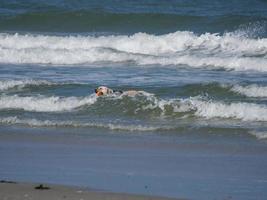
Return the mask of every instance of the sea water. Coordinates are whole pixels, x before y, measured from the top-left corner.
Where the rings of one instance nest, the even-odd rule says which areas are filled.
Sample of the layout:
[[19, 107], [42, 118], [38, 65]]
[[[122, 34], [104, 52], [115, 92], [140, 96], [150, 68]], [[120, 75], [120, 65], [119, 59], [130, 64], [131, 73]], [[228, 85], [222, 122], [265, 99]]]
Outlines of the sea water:
[[[159, 0], [143, 1], [68, 1], [59, 0], [33, 1], [27, 0], [19, 1], [1, 0], [0, 5], [0, 129], [3, 133], [8, 129], [25, 129], [29, 132], [43, 130], [55, 133], [67, 130], [82, 132], [89, 137], [99, 129], [103, 138], [114, 134], [145, 137], [147, 141], [156, 136], [171, 138], [187, 137], [191, 141], [200, 136], [207, 142], [217, 134], [225, 144], [233, 142], [237, 145], [245, 140], [247, 145], [265, 145], [267, 133], [267, 4], [264, 0], [232, 1], [192, 1], [173, 0], [168, 2]], [[102, 84], [113, 89], [126, 91], [132, 89], [140, 91], [136, 96], [114, 95], [96, 97], [93, 90]], [[259, 194], [266, 197], [266, 175]], [[179, 197], [179, 195], [163, 191], [156, 194]], [[257, 165], [256, 170], [266, 168], [266, 158], [261, 167]], [[240, 138], [232, 141], [230, 135]], [[139, 192], [125, 189], [129, 192]], [[104, 189], [111, 189], [105, 185]]]

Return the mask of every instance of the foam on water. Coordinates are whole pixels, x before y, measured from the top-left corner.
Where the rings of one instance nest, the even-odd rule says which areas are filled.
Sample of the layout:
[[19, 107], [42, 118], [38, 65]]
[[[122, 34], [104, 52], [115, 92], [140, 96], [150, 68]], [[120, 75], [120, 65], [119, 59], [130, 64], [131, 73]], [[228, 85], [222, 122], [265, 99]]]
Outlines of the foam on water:
[[135, 110], [137, 111], [141, 109], [143, 110], [147, 110], [160, 109], [163, 115], [167, 114], [166, 111], [172, 109], [172, 113], [185, 113], [189, 112], [193, 114], [198, 117], [204, 117], [209, 119], [214, 118], [225, 118], [227, 119], [231, 118], [240, 120], [245, 121], [267, 121], [267, 109], [266, 105], [261, 104], [247, 103], [243, 102], [233, 103], [227, 103], [208, 100], [204, 100], [203, 98], [199, 96], [190, 98], [180, 99], [182, 98], [166, 99], [162, 99], [155, 96], [151, 94], [142, 94], [145, 96], [149, 103], [144, 105], [140, 109], [139, 107]]
[[146, 97], [149, 102], [147, 105], [143, 105], [142, 108], [144, 110], [151, 110], [159, 108], [162, 112], [162, 114], [165, 114], [166, 110], [166, 107], [171, 107], [174, 113], [175, 112], [179, 113], [182, 112], [189, 112], [195, 108], [191, 106], [193, 105], [191, 103], [188, 99], [172, 98], [174, 99], [162, 99], [158, 98], [153, 95], [149, 94], [151, 95], [146, 95]]
[[256, 137], [258, 139], [267, 139], [267, 131], [250, 131], [249, 133]]
[[36, 127], [45, 127], [43, 126], [52, 127], [58, 127], [56, 126], [63, 127], [67, 127], [65, 126], [74, 127], [85, 127], [103, 128], [113, 130], [137, 131], [147, 131], [168, 130], [173, 129], [175, 128], [164, 126], [154, 126], [134, 125], [113, 124], [111, 123], [84, 123], [72, 121], [53, 121], [47, 120], [27, 119], [20, 119], [17, 117], [7, 117], [5, 118], [0, 118], [0, 123], [5, 124], [18, 124]]
[[36, 64], [47, 64], [58, 65], [85, 64], [99, 62], [125, 62], [132, 61], [139, 65], [187, 65], [193, 67], [208, 67], [222, 68], [234, 70], [246, 70], [267, 71], [267, 62], [265, 58], [267, 53], [267, 39], [252, 39], [230, 33], [224, 35], [212, 34], [208, 33], [200, 35], [185, 31], [179, 31], [172, 33], [158, 36], [144, 33], [139, 33], [129, 36], [123, 35], [115, 36], [111, 35], [98, 37], [88, 36], [55, 36], [33, 35], [5, 34], [0, 34], [0, 63], [25, 64], [25, 63]]
[[249, 97], [267, 97], [267, 86], [259, 86], [255, 84], [251, 85], [245, 86], [235, 85], [230, 89], [233, 91]]
[[0, 97], [0, 109], [21, 109], [26, 111], [47, 112], [52, 112], [69, 111], [77, 108], [81, 106], [94, 104], [97, 100], [95, 95], [92, 95], [84, 97], [79, 98], [77, 97], [60, 97], [54, 96], [50, 97], [40, 96], [35, 96], [21, 97], [16, 95], [10, 96], [9, 96], [4, 95]]
[[[125, 103], [120, 105], [122, 113], [127, 111], [130, 107], [135, 109], [134, 113], [136, 114], [141, 111], [144, 115], [148, 110], [159, 110], [162, 115], [175, 115], [175, 113], [187, 113], [194, 116], [208, 118], [208, 119], [215, 118], [231, 118], [246, 121], [267, 121], [267, 109], [266, 105], [260, 104], [240, 102], [234, 103], [228, 103], [216, 101], [206, 100], [199, 96], [191, 98], [180, 99], [182, 98], [165, 99], [159, 98], [149, 93], [142, 92], [136, 96], [126, 98], [130, 98], [130, 100], [125, 100], [125, 95], [104, 97], [101, 103], [94, 108], [100, 113], [105, 113], [105, 109], [102, 109], [103, 103], [112, 105], [110, 106], [107, 112], [111, 111], [114, 104], [111, 102], [121, 101], [125, 101]], [[94, 94], [84, 97], [62, 97], [54, 96], [50, 97], [40, 96], [33, 96], [23, 97], [15, 95], [11, 96], [3, 95], [0, 98], [0, 110], [7, 109], [21, 109], [26, 111], [43, 112], [53, 112], [70, 111], [86, 105], [91, 105], [96, 104], [98, 97]], [[117, 111], [116, 109], [115, 115]]]
[[153, 109], [157, 108], [161, 109], [164, 114], [166, 112], [166, 108], [171, 106], [174, 113], [176, 112], [180, 113], [187, 112], [194, 112], [194, 116], [204, 117], [209, 119], [214, 118], [231, 118], [240, 120], [245, 121], [267, 121], [267, 109], [266, 105], [257, 104], [251, 103], [240, 102], [236, 103], [229, 103], [219, 102], [208, 100], [204, 100], [200, 97], [196, 97], [183, 99], [168, 99], [170, 100], [159, 99], [153, 96], [146, 97], [152, 102], [147, 105], [142, 107], [142, 109]]
[[220, 102], [205, 101], [197, 100], [191, 100], [192, 105], [194, 106], [196, 110], [195, 115], [198, 116], [204, 117], [209, 119], [214, 118], [232, 118], [241, 120], [246, 121], [267, 121], [267, 107], [264, 105], [249, 103], [232, 103], [228, 104]]
[[[163, 131], [174, 130], [178, 127], [174, 126], [170, 126], [162, 125], [160, 126], [142, 125], [139, 124], [133, 125], [110, 123], [87, 122], [85, 123], [73, 121], [54, 121], [48, 120], [28, 119], [21, 119], [16, 116], [12, 116], [14, 117], [4, 117], [0, 118], [0, 124], [15, 125], [20, 125], [34, 127], [70, 127], [77, 128], [75, 127], [86, 128], [102, 128], [111, 130], [126, 131], [131, 131], [129, 132], [136, 131], [144, 132], [155, 131]], [[265, 131], [260, 131], [252, 130], [248, 132], [248, 133], [254, 136], [258, 139], [263, 140], [267, 139], [267, 132]]]

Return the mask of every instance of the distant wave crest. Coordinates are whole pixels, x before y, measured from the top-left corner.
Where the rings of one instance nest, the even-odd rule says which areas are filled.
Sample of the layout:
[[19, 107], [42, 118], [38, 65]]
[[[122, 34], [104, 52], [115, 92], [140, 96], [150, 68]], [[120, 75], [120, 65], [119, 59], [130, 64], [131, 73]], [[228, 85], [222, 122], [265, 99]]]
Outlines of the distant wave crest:
[[139, 65], [167, 65], [199, 67], [223, 68], [227, 70], [240, 70], [242, 71], [251, 70], [267, 72], [267, 62], [266, 58], [267, 52], [267, 38], [255, 39], [245, 37], [241, 35], [230, 33], [222, 35], [207, 33], [200, 35], [185, 31], [177, 31], [177, 32], [161, 35], [154, 35], [143, 33], [137, 33], [131, 36], [121, 35], [116, 36], [112, 35], [95, 37], [93, 36], [56, 36], [34, 35], [6, 34], [0, 34], [0, 63], [25, 64], [41, 64], [62, 65], [85, 64], [108, 62], [133, 62]]

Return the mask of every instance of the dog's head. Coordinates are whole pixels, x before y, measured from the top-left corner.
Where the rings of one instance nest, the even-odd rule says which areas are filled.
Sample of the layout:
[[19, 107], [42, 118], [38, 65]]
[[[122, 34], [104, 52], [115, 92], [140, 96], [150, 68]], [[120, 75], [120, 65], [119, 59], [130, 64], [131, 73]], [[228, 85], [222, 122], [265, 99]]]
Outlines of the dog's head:
[[95, 91], [96, 95], [99, 96], [111, 94], [113, 93], [113, 90], [109, 88], [104, 86], [101, 86], [95, 89]]

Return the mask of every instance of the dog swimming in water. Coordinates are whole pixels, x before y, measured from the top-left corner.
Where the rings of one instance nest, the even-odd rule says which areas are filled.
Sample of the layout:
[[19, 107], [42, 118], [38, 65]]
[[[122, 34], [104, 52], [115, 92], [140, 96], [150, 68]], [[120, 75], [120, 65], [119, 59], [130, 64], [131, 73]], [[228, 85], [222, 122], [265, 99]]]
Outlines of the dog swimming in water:
[[95, 91], [96, 95], [99, 96], [112, 95], [110, 94], [121, 95], [134, 96], [138, 94], [139, 92], [140, 94], [140, 91], [132, 90], [124, 91], [118, 90], [114, 90], [109, 88], [105, 86], [101, 86], [95, 89]]

